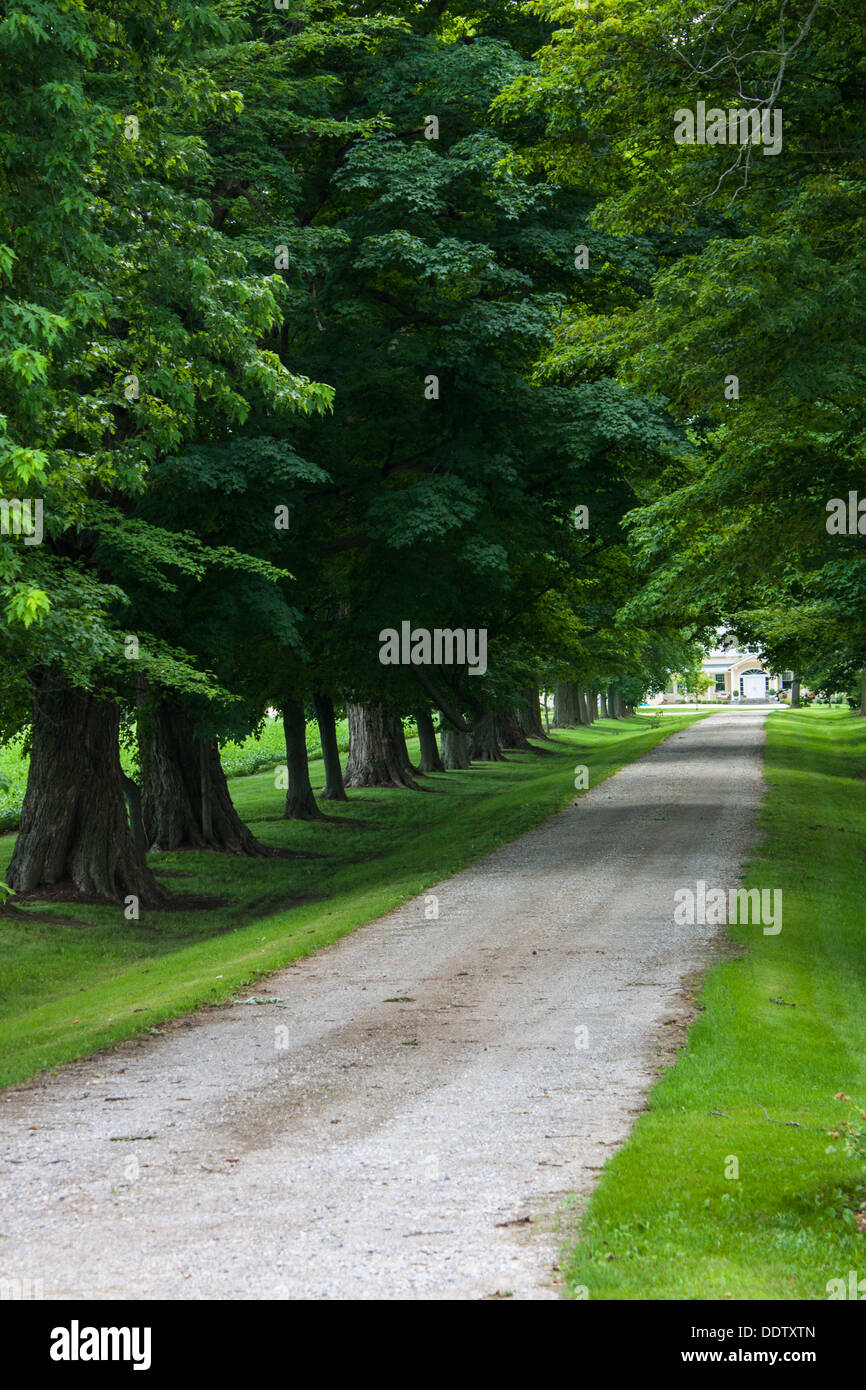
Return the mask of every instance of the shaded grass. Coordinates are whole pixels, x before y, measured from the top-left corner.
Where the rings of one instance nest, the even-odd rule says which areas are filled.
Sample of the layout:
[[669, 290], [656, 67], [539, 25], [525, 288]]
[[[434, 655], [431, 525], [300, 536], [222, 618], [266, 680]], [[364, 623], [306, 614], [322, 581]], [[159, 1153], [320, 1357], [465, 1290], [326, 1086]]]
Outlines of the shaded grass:
[[826, 1299], [828, 1279], [866, 1274], [866, 1235], [856, 1229], [855, 1210], [866, 1205], [863, 1170], [826, 1133], [845, 1118], [849, 1107], [833, 1098], [841, 1090], [866, 1105], [866, 967], [864, 821], [866, 814], [866, 721], [846, 712], [813, 709], [769, 716], [766, 757], [769, 790], [761, 814], [763, 840], [747, 866], [746, 887], [783, 889], [783, 927], [779, 936], [765, 936], [760, 925], [727, 928], [745, 953], [710, 970], [701, 994], [702, 1010], [675, 1065], [656, 1085], [627, 1145], [607, 1164], [582, 1222], [582, 1233], [568, 1260], [567, 1280], [594, 1299]]
[[[237, 810], [266, 845], [295, 852], [292, 857], [269, 860], [237, 858], [216, 853], [180, 852], [150, 856], [151, 867], [171, 892], [225, 898], [222, 908], [142, 913], [140, 921], [126, 921], [121, 908], [63, 903], [25, 905], [26, 920], [0, 916], [0, 1086], [23, 1080], [41, 1069], [82, 1056], [199, 1007], [231, 998], [238, 988], [313, 951], [414, 896], [562, 808], [574, 797], [573, 768], [577, 761], [589, 765], [591, 786], [699, 716], [689, 715], [656, 720], [638, 716], [557, 734], [548, 754], [510, 754], [507, 762], [478, 765], [469, 771], [423, 778], [424, 793], [378, 790], [353, 792], [349, 803], [323, 803], [329, 818], [325, 824], [281, 821], [284, 793], [275, 789], [273, 771], [230, 780]], [[0, 880], [10, 859], [15, 837], [0, 837]], [[314, 787], [323, 782], [321, 761], [310, 764]]]

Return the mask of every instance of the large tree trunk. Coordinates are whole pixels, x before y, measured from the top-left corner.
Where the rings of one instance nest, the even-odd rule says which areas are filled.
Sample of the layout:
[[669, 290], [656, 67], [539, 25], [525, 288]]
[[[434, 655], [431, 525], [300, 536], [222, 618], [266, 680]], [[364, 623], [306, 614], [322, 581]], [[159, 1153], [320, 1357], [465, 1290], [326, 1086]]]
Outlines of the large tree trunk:
[[505, 761], [501, 748], [499, 722], [494, 714], [487, 713], [482, 715], [474, 722], [470, 739], [470, 761]]
[[404, 755], [395, 736], [393, 719], [380, 703], [364, 705], [349, 703], [347, 707], [350, 747], [344, 782], [345, 787], [392, 787], [421, 790], [404, 764]]
[[409, 756], [402, 717], [398, 715], [393, 718], [393, 727], [394, 739], [404, 771], [410, 778], [416, 774], [420, 774], [421, 769], [412, 764]]
[[800, 707], [800, 682], [798, 678], [795, 678], [792, 683], [791, 690], [791, 708], [796, 708]]
[[348, 801], [345, 791], [336, 730], [336, 719], [332, 700], [326, 694], [318, 693], [312, 698], [320, 737], [326, 781], [325, 787], [321, 794], [321, 800]]
[[118, 903], [133, 895], [144, 908], [164, 905], [170, 898], [149, 869], [141, 842], [137, 845], [128, 820], [124, 778], [119, 759], [119, 708], [46, 672], [39, 681], [34, 701], [31, 758], [17, 841], [5, 879], [19, 895], [56, 889]]
[[148, 846], [143, 817], [143, 800], [141, 787], [131, 778], [122, 771], [122, 779], [131, 833], [136, 850], [139, 855], [146, 858]]
[[418, 731], [420, 748], [420, 770], [425, 773], [445, 772], [445, 768], [437, 745], [436, 734], [432, 716], [428, 710], [424, 709], [417, 711], [415, 718]]
[[606, 719], [610, 718], [607, 703], [607, 693], [605, 689], [601, 689], [599, 692], [600, 716], [602, 719]]
[[471, 766], [469, 752], [469, 735], [445, 725], [442, 730], [441, 738], [442, 750], [442, 759], [445, 770], [468, 770]]
[[541, 720], [540, 701], [538, 684], [534, 683], [524, 693], [523, 699], [516, 711], [517, 720], [525, 735], [529, 737], [544, 738], [545, 734]]
[[577, 688], [575, 682], [556, 682], [554, 688], [554, 711], [553, 726], [560, 728], [568, 728], [576, 726], [579, 722], [579, 718], [576, 697]]
[[139, 734], [143, 795], [143, 820], [148, 842], [154, 850], [207, 849], [247, 856], [268, 856], [272, 852], [259, 843], [235, 811], [215, 740], [203, 741], [194, 739], [192, 722], [176, 700], [164, 700], [148, 720], [139, 724]]
[[284, 819], [318, 820], [325, 819], [316, 802], [310, 779], [306, 742], [306, 724], [303, 704], [289, 697], [285, 697], [282, 704], [283, 722], [286, 742], [287, 762], [287, 788]]
[[536, 751], [528, 739], [519, 721], [517, 710], [506, 710], [498, 719], [499, 731], [501, 746], [506, 749], [524, 751]]
[[577, 685], [576, 699], [579, 722], [581, 726], [588, 726], [592, 722], [589, 708], [589, 704], [586, 689], [581, 685]]

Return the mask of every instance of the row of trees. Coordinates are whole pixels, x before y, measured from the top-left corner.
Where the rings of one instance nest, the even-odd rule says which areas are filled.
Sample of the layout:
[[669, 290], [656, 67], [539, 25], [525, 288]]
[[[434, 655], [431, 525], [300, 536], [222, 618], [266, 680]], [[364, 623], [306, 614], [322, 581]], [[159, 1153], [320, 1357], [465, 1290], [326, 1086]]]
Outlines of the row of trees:
[[[540, 55], [539, 69], [513, 83], [498, 101], [504, 111], [539, 114], [546, 128], [528, 156], [530, 166], [566, 187], [591, 177], [600, 194], [594, 222], [611, 233], [668, 231], [675, 240], [662, 250], [651, 293], [599, 315], [580, 305], [563, 318], [552, 363], [573, 382], [595, 379], [600, 362], [615, 362], [617, 377], [637, 390], [662, 393], [686, 446], [627, 521], [635, 556], [648, 581], [627, 605], [628, 615], [685, 624], [724, 623], [762, 652], [775, 670], [793, 669], [814, 689], [858, 691], [866, 715], [866, 494], [863, 465], [866, 436], [866, 272], [862, 223], [866, 168], [866, 97], [861, 76], [866, 41], [860, 0], [752, 0], [711, 6], [687, 0], [601, 0], [565, 18], [558, 6], [539, 0], [532, 12], [559, 17], [559, 30]], [[706, 111], [742, 111], [781, 120], [782, 149], [768, 157], [752, 142], [688, 144], [670, 138], [676, 112], [696, 110], [701, 101]]]
[[[220, 741], [245, 736], [276, 706], [286, 726], [289, 816], [319, 816], [306, 765], [305, 720], [318, 719], [330, 799], [360, 785], [417, 786], [404, 746], [402, 716], [417, 718], [424, 771], [493, 757], [541, 732], [537, 687], [557, 685], [556, 723], [586, 722], [595, 712], [620, 714], [693, 660], [696, 640], [720, 615], [703, 575], [708, 524], [680, 523], [685, 503], [742, 444], [742, 425], [694, 410], [694, 366], [669, 383], [658, 362], [676, 349], [666, 279], [744, 245], [750, 211], [668, 214], [691, 197], [691, 165], [655, 154], [662, 91], [646, 80], [667, 20], [703, 25], [698, 7], [611, 4], [561, 18], [555, 7], [489, 3], [189, 3], [158, 0], [20, 0], [1, 24], [3, 150], [0, 207], [0, 494], [44, 504], [44, 537], [1, 536], [0, 738], [30, 729], [30, 777], [8, 881], [19, 894], [64, 891], [158, 905], [166, 898], [145, 858], [148, 848], [207, 847], [245, 855], [265, 852], [234, 812], [219, 759]], [[407, 622], [420, 629], [487, 630], [488, 668], [381, 664], [379, 632]], [[646, 104], [646, 148], [625, 173], [629, 90]], [[333, 726], [342, 707], [350, 723], [350, 763], [342, 770]], [[117, 753], [122, 739], [136, 745], [140, 775], [126, 779]], [[612, 15], [635, 30], [627, 43], [608, 28]], [[622, 525], [638, 508], [634, 543]], [[713, 505], [730, 508], [719, 481]]]

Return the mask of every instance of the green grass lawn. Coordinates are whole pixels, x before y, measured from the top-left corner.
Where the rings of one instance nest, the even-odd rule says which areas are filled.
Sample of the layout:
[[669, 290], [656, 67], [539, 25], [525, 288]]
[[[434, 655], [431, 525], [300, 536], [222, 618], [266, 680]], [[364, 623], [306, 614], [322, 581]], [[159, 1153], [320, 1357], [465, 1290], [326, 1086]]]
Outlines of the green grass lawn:
[[[259, 732], [240, 742], [226, 744], [221, 751], [222, 763], [227, 776], [239, 776], [259, 771], [285, 759], [285, 741], [281, 718], [267, 718]], [[29, 760], [25, 751], [25, 737], [23, 733], [0, 748], [0, 834], [17, 828], [27, 781]], [[308, 755], [312, 758], [322, 755], [317, 724], [312, 722], [307, 725], [306, 736]], [[336, 722], [337, 743], [341, 753], [348, 751], [348, 722], [345, 718]], [[136, 776], [132, 749], [125, 745], [121, 749], [121, 763], [128, 774]]]
[[842, 1091], [866, 1107], [866, 879], [863, 828], [866, 823], [866, 720], [844, 712], [812, 709], [769, 716], [766, 761], [769, 791], [762, 810], [763, 839], [748, 867], [745, 886], [783, 889], [783, 927], [779, 936], [764, 936], [760, 926], [728, 928], [745, 953], [712, 968], [701, 992], [702, 1010], [675, 1065], [656, 1085], [628, 1143], [605, 1167], [566, 1264], [569, 1284], [589, 1299], [826, 1299], [828, 1279], [866, 1276], [866, 1237], [854, 1212], [866, 1206], [863, 1168], [826, 1134], [850, 1109], [833, 1095]]
[[[510, 754], [508, 761], [423, 779], [426, 792], [355, 791], [347, 804], [327, 803], [329, 822], [312, 824], [280, 820], [284, 798], [271, 771], [230, 779], [232, 794], [241, 815], [265, 844], [296, 852], [294, 857], [269, 860], [238, 858], [215, 853], [177, 852], [150, 857], [158, 878], [177, 894], [217, 896], [225, 904], [206, 910], [168, 910], [143, 914], [138, 922], [125, 920], [121, 908], [57, 904], [27, 905], [28, 922], [0, 916], [0, 1086], [150, 1029], [196, 1007], [231, 998], [238, 988], [313, 951], [406, 900], [485, 853], [534, 826], [574, 798], [573, 765], [588, 764], [591, 786], [696, 718], [688, 715], [601, 721], [589, 728], [558, 734], [546, 753]], [[15, 837], [0, 837], [0, 880], [8, 865]], [[313, 786], [322, 786], [321, 761], [311, 763]]]

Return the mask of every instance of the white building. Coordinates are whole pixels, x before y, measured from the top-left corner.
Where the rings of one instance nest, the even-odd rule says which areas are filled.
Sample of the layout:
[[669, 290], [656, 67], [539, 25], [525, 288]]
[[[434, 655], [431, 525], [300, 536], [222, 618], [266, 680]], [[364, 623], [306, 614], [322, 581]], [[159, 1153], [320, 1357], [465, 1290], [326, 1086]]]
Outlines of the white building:
[[[719, 645], [708, 652], [701, 665], [701, 670], [710, 680], [710, 685], [700, 696], [701, 701], [734, 703], [757, 702], [777, 699], [780, 694], [789, 690], [793, 680], [793, 672], [773, 673], [753, 647], [738, 648], [734, 638], [720, 629], [718, 636]], [[676, 678], [672, 677], [664, 693], [652, 696], [648, 703], [663, 704], [694, 700], [693, 696], [682, 690]]]

